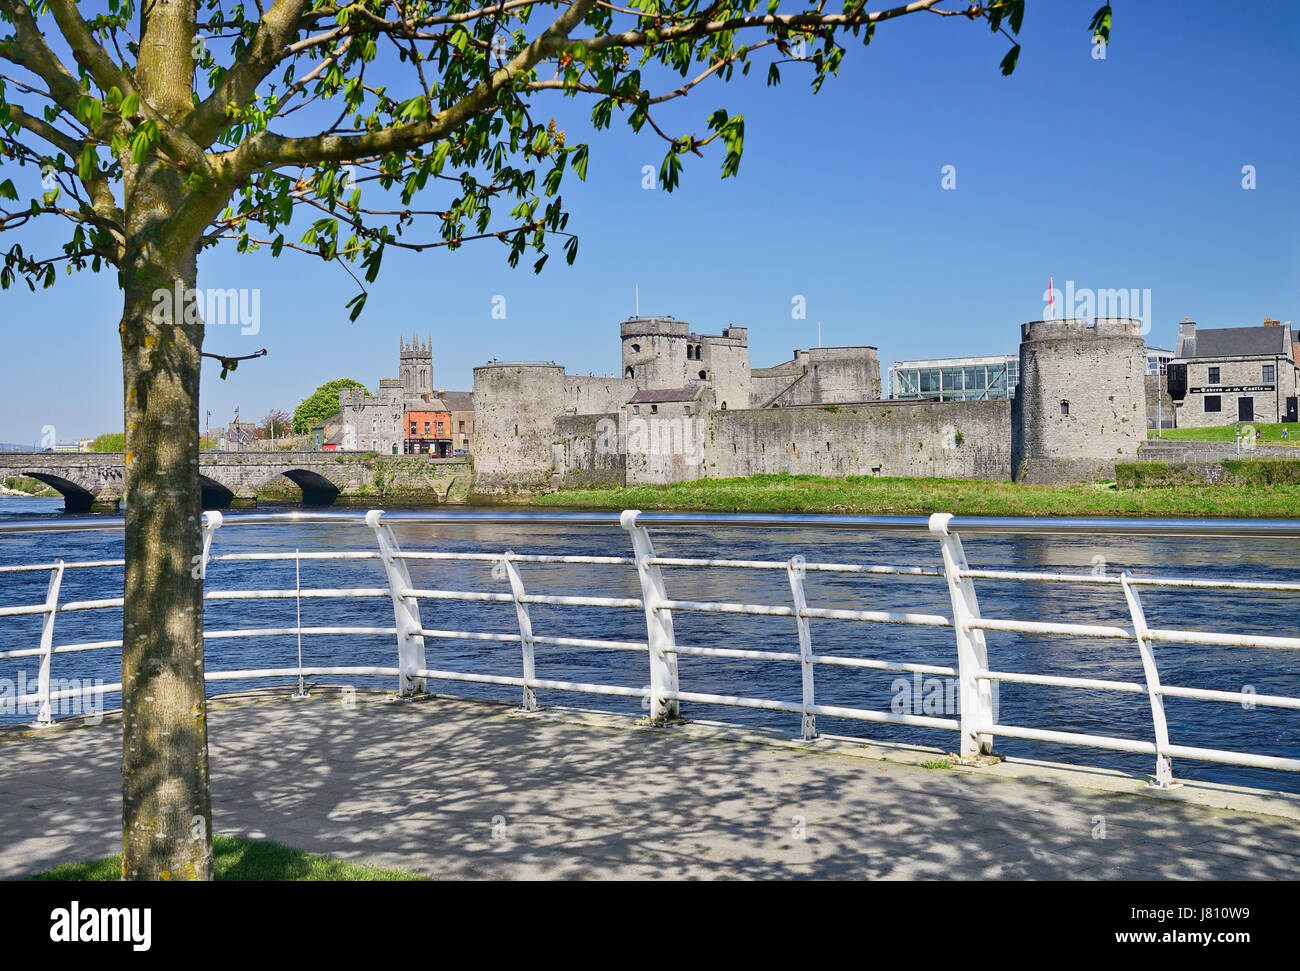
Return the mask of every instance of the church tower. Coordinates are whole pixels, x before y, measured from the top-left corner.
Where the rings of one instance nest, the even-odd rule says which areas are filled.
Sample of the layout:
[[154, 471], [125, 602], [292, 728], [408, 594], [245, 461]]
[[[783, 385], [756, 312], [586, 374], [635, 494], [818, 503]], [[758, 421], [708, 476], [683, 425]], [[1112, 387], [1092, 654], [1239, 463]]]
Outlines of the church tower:
[[400, 338], [399, 374], [404, 392], [408, 395], [418, 395], [433, 392], [432, 340], [430, 335], [423, 343], [414, 333], [411, 342], [407, 343], [404, 337]]

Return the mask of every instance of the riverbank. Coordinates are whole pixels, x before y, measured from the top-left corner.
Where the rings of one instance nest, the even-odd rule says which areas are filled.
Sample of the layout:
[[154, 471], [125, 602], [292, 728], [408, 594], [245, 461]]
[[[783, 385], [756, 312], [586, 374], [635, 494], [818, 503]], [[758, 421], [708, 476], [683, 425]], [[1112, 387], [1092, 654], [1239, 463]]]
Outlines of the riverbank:
[[1114, 484], [1051, 486], [1031, 486], [1014, 483], [942, 479], [859, 477], [835, 479], [816, 476], [760, 475], [746, 478], [710, 479], [666, 485], [603, 489], [570, 489], [533, 499], [533, 506], [621, 509], [750, 512], [811, 512], [891, 515], [926, 515], [935, 512], [985, 516], [1088, 516], [1204, 518], [1300, 518], [1300, 485], [1231, 485], [1117, 489]]

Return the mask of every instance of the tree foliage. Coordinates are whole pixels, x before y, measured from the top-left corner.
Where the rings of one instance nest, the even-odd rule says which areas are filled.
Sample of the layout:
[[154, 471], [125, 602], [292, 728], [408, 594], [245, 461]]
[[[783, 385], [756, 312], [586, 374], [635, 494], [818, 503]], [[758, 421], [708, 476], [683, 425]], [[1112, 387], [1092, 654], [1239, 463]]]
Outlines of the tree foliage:
[[110, 452], [124, 452], [125, 433], [104, 433], [95, 437], [89, 445], [89, 451], [99, 453]]
[[295, 433], [302, 434], [309, 432], [311, 428], [339, 412], [339, 391], [348, 388], [359, 388], [369, 397], [369, 392], [362, 383], [350, 378], [341, 378], [323, 384], [297, 406], [292, 417], [292, 429]]
[[[127, 238], [121, 182], [152, 157], [175, 170], [197, 194], [183, 220], [203, 249], [229, 239], [240, 250], [300, 251], [347, 265], [360, 289], [348, 305], [356, 319], [389, 248], [455, 248], [474, 238], [498, 240], [512, 266], [531, 250], [538, 271], [548, 259], [548, 239], [559, 239], [570, 263], [578, 252], [561, 191], [567, 177], [586, 178], [589, 145], [571, 144], [556, 117], [538, 109], [538, 96], [554, 93], [560, 113], [584, 97], [597, 131], [621, 118], [635, 131], [652, 131], [666, 146], [658, 180], [667, 191], [678, 185], [685, 159], [718, 142], [723, 177], [737, 174], [743, 150], [745, 119], [720, 107], [704, 115], [705, 134], [668, 132], [655, 119], [655, 109], [711, 79], [727, 81], [765, 56], [771, 85], [792, 65], [805, 71], [814, 92], [838, 71], [848, 43], [869, 44], [878, 23], [919, 12], [982, 21], [1014, 43], [1001, 62], [1005, 74], [1014, 69], [1026, 0], [1009, 0], [945, 9], [942, 0], [924, 0], [873, 12], [860, 0], [781, 13], [779, 0], [630, 0], [625, 7], [600, 0], [511, 0], [478, 6], [471, 0], [355, 0], [285, 0], [253, 6], [221, 0], [191, 0], [192, 93], [180, 110], [142, 97], [135, 18], [147, 16], [136, 0], [107, 0], [105, 12], [86, 19], [73, 0], [50, 0], [46, 8], [0, 0], [0, 57], [18, 70], [0, 79], [0, 158], [5, 168], [33, 166], [37, 177], [0, 180], [0, 220], [0, 229], [15, 229], [43, 216], [64, 219], [73, 227], [61, 253], [36, 253], [18, 244], [5, 249], [0, 285], [51, 286], [60, 263], [70, 271], [122, 265]], [[1110, 5], [1094, 14], [1092, 30], [1109, 37]]]

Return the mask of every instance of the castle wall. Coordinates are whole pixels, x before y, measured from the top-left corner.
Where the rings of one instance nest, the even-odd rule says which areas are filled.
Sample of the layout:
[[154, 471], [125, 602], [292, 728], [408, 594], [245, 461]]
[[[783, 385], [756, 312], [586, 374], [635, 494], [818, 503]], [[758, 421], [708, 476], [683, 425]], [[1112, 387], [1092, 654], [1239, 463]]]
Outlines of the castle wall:
[[1023, 323], [1020, 350], [1020, 378], [1013, 431], [1013, 471], [1015, 479], [1032, 483], [1105, 480], [1114, 477], [1114, 463], [1133, 460], [1146, 434], [1145, 351], [1141, 321], [1127, 318], [1098, 318], [1094, 321], [1076, 318]]
[[708, 415], [684, 415], [679, 413], [650, 416], [626, 416], [624, 431], [626, 484], [630, 486], [695, 480], [708, 476], [708, 435], [711, 427]]
[[831, 405], [711, 412], [706, 467], [708, 477], [735, 477], [764, 473], [813, 474], [831, 477], [870, 475], [1006, 480], [1010, 475], [1011, 418], [1009, 401], [967, 402], [870, 402], [846, 407]]
[[1167, 383], [1167, 375], [1144, 375], [1144, 395], [1146, 403], [1147, 429], [1156, 429], [1161, 420], [1167, 429], [1174, 427], [1175, 417], [1175, 404], [1168, 392]]
[[615, 412], [625, 404], [639, 389], [638, 382], [623, 378], [585, 377], [565, 374], [563, 380], [564, 393], [567, 401], [564, 413], [582, 415], [597, 415]]
[[773, 406], [784, 407], [807, 404], [830, 404], [879, 400], [881, 388], [879, 360], [876, 347], [837, 347], [796, 350], [792, 360], [772, 368], [754, 369], [751, 373], [750, 406], [756, 408]]
[[587, 488], [620, 487], [626, 484], [626, 461], [624, 452], [619, 448], [618, 414], [564, 416], [556, 420], [556, 435], [559, 460], [556, 467], [558, 488]]

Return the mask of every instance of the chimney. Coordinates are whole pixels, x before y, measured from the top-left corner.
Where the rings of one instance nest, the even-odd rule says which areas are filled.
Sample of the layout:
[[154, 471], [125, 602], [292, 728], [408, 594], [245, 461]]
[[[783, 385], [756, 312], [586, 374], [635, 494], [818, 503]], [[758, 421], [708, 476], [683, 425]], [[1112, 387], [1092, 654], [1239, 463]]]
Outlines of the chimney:
[[1280, 326], [1280, 321], [1269, 317], [1264, 318], [1264, 326]]
[[1179, 357], [1189, 357], [1195, 355], [1196, 323], [1185, 317], [1184, 321], [1180, 322], [1177, 348], [1175, 354]]

